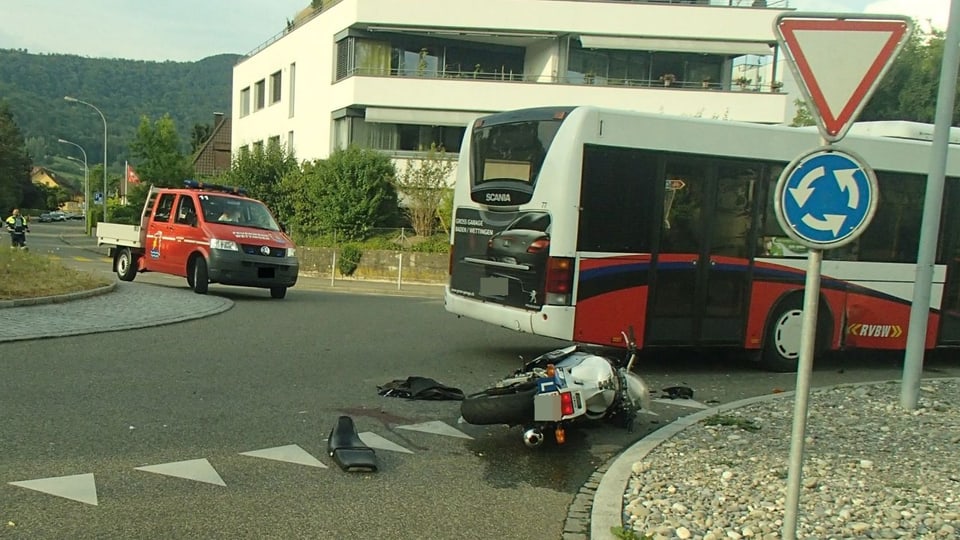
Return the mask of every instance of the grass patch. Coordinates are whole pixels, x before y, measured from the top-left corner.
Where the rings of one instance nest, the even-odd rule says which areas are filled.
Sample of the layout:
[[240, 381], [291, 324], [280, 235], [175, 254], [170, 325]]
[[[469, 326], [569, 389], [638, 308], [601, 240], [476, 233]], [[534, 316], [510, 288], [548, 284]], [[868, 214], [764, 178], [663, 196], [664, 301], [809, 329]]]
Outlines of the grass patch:
[[620, 527], [611, 527], [611, 534], [619, 540], [652, 540], [652, 536], [639, 534], [631, 528], [622, 526]]
[[715, 426], [726, 426], [737, 427], [746, 431], [755, 432], [762, 429], [751, 420], [731, 415], [715, 415], [704, 420], [704, 425]]
[[0, 300], [11, 300], [59, 295], [88, 290], [108, 285], [109, 281], [88, 273], [66, 267], [48, 257], [18, 250], [12, 250], [4, 246], [0, 251]]

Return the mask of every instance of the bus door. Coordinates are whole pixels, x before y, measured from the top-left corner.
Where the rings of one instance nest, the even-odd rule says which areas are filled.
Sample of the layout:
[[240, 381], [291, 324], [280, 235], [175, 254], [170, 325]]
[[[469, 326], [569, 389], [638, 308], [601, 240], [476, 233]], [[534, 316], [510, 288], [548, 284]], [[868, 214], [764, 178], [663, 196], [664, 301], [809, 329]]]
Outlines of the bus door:
[[946, 273], [943, 296], [941, 306], [941, 320], [937, 344], [955, 346], [960, 344], [960, 192], [956, 178], [948, 178], [944, 201], [944, 217], [942, 221], [940, 251], [942, 258], [946, 264]]
[[659, 241], [651, 278], [651, 294], [647, 312], [646, 345], [742, 345], [748, 306], [751, 244], [751, 224], [754, 219], [754, 193], [760, 177], [759, 166], [673, 157], [666, 159], [662, 220]]

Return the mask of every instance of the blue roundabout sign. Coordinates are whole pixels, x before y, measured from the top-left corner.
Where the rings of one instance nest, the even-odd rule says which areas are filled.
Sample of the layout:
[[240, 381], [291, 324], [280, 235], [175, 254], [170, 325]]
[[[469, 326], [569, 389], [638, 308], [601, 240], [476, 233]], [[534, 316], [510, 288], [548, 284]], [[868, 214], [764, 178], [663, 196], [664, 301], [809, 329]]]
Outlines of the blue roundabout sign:
[[829, 249], [839, 247], [856, 239], [870, 223], [875, 212], [879, 196], [875, 174], [860, 158], [849, 152], [828, 147], [813, 150], [795, 159], [784, 171], [777, 182], [774, 202], [777, 219], [789, 237], [813, 249]]

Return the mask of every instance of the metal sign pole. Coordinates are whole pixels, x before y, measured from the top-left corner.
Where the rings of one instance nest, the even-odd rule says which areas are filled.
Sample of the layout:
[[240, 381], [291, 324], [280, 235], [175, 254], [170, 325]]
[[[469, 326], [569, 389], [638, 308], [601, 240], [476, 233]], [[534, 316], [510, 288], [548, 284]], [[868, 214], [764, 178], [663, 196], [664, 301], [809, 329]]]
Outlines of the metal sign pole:
[[[777, 183], [775, 201], [776, 216], [786, 235], [809, 248], [803, 310], [785, 510], [782, 534], [785, 540], [795, 540], [813, 355], [816, 345], [822, 259], [822, 250], [839, 247], [856, 239], [870, 223], [877, 206], [877, 182], [873, 170], [853, 154], [828, 145], [841, 140], [912, 32], [912, 21], [901, 16], [873, 16], [806, 13], [783, 13], [774, 22], [774, 31], [805, 99], [810, 103], [821, 135], [821, 148], [798, 157], [784, 171]], [[849, 77], [851, 66], [867, 67], [859, 81]], [[838, 54], [846, 61], [836, 62]], [[856, 33], [862, 38], [849, 39]]]
[[788, 540], [795, 540], [802, 472], [806, 423], [808, 415], [808, 401], [813, 362], [818, 314], [822, 256], [822, 250], [812, 248], [808, 253], [808, 264], [805, 287], [798, 370], [789, 462], [783, 531], [783, 539]]
[[901, 388], [901, 406], [908, 410], [916, 410], [918, 403], [930, 306], [932, 279], [937, 247], [937, 239], [943, 199], [947, 153], [960, 55], [960, 1], [952, 0], [941, 68], [932, 147], [922, 218], [915, 280], [910, 315]]

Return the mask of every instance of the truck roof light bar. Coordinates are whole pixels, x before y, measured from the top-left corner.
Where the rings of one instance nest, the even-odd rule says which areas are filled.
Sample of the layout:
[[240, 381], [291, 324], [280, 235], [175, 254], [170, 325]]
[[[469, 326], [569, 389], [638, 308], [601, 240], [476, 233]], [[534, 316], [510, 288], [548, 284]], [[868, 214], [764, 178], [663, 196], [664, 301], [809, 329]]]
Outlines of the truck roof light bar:
[[183, 181], [186, 189], [199, 189], [209, 191], [216, 191], [243, 196], [247, 196], [247, 191], [243, 188], [236, 186], [227, 186], [197, 181], [192, 179], [188, 179]]

